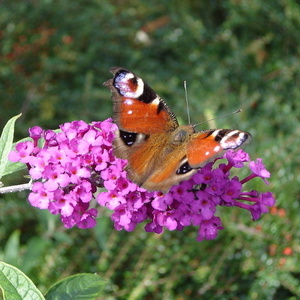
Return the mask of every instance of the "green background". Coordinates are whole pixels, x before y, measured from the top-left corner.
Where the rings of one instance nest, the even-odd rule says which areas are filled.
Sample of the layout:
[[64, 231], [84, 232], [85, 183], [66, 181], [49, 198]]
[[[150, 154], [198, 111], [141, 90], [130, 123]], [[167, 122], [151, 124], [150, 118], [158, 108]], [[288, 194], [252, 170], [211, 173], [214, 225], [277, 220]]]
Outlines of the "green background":
[[[36, 125], [55, 130], [61, 123], [82, 119], [88, 122], [103, 120], [113, 115], [110, 92], [101, 84], [112, 76], [108, 71], [111, 66], [123, 66], [135, 72], [151, 85], [168, 104], [182, 123], [187, 123], [187, 117], [183, 81], [187, 81], [190, 112], [193, 124], [212, 118], [218, 119], [201, 125], [199, 129], [219, 127], [249, 131], [253, 136], [252, 144], [246, 147], [253, 160], [261, 156], [272, 175], [269, 186], [265, 187], [259, 179], [253, 181], [251, 188], [273, 191], [278, 203], [269, 213], [253, 224], [250, 214], [237, 208], [221, 208], [218, 213], [226, 227], [214, 241], [195, 242], [196, 228], [187, 229], [182, 232], [166, 232], [161, 235], [145, 233], [142, 224], [132, 233], [115, 231], [109, 218], [110, 212], [103, 210], [97, 227], [93, 230], [65, 229], [57, 218], [44, 211], [30, 207], [26, 200], [28, 192], [0, 196], [0, 259], [17, 266], [26, 273], [43, 292], [59, 279], [81, 272], [95, 272], [112, 283], [107, 290], [108, 299], [220, 299], [296, 299], [300, 298], [299, 227], [300, 174], [299, 170], [300, 126], [300, 6], [298, 1], [220, 0], [203, 1], [129, 0], [56, 1], [52, 0], [30, 1], [3, 0], [0, 11], [0, 129], [13, 116], [22, 112], [22, 118], [17, 121], [16, 140], [26, 137], [28, 128]], [[20, 174], [4, 178], [5, 184], [17, 184], [27, 180]], [[217, 117], [242, 107], [242, 113], [224, 118]]]

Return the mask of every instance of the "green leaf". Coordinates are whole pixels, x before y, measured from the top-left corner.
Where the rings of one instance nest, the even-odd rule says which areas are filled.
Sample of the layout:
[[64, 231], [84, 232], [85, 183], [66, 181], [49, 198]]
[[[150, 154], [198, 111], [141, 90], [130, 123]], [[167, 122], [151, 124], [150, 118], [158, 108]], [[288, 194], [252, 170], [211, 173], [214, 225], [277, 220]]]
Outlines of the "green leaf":
[[[3, 176], [25, 169], [27, 169], [27, 165], [25, 163], [17, 162], [13, 162], [9, 160], [8, 160], [6, 164], [5, 169], [3, 172], [2, 176]], [[32, 139], [28, 137], [27, 137], [20, 140], [12, 145], [11, 150], [15, 150], [14, 149], [17, 143], [28, 141], [32, 141]]]
[[0, 179], [1, 179], [5, 171], [6, 166], [9, 160], [8, 159], [8, 155], [11, 150], [13, 142], [14, 129], [15, 121], [22, 115], [20, 114], [16, 116], [15, 116], [8, 121], [3, 130], [0, 139]]
[[96, 299], [97, 296], [98, 298], [101, 291], [103, 293], [104, 288], [108, 285], [107, 281], [94, 274], [76, 274], [78, 275], [71, 276], [58, 282], [52, 286], [45, 296], [46, 300], [58, 300], [62, 299], [67, 300], [76, 300], [81, 299], [79, 300], [85, 299], [89, 300]]
[[18, 266], [19, 261], [20, 257], [19, 255], [20, 251], [20, 232], [19, 230], [15, 230], [10, 236], [7, 241], [4, 248], [4, 260], [8, 263]]
[[35, 267], [36, 267], [40, 266], [43, 262], [44, 255], [46, 251], [50, 246], [50, 242], [49, 239], [45, 239], [44, 237], [38, 236], [33, 236], [27, 243], [26, 251], [25, 252], [22, 258], [22, 270], [27, 273], [28, 273]]
[[19, 162], [12, 162], [8, 160], [7, 165], [6, 163], [5, 170], [3, 172], [2, 176], [3, 176], [20, 171], [24, 169], [28, 169], [27, 168], [26, 164]]
[[15, 267], [3, 262], [0, 262], [0, 287], [3, 293], [4, 299], [11, 300], [9, 299], [18, 300], [36, 300], [45, 299], [41, 293], [27, 276]]

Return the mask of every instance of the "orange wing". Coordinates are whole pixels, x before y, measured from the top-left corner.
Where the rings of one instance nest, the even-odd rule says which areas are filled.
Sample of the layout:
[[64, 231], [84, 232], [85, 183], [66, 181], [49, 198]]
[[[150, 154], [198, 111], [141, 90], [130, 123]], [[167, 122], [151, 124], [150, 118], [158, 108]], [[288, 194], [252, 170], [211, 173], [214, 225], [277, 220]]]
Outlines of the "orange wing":
[[114, 74], [114, 78], [104, 83], [112, 92], [114, 118], [120, 129], [127, 132], [143, 133], [147, 135], [157, 133], [167, 132], [173, 130], [178, 127], [178, 123], [174, 114], [166, 104], [151, 88], [151, 87], [140, 78], [133, 73], [123, 68], [114, 67], [109, 70]]
[[220, 157], [224, 154], [226, 150], [233, 149], [238, 149], [243, 145], [251, 141], [251, 135], [247, 132], [237, 130], [225, 129], [216, 129], [214, 130], [209, 130], [200, 132], [193, 135], [188, 145], [187, 150], [187, 158], [189, 163], [192, 168], [198, 168], [206, 164], [207, 162], [212, 161], [216, 158]]

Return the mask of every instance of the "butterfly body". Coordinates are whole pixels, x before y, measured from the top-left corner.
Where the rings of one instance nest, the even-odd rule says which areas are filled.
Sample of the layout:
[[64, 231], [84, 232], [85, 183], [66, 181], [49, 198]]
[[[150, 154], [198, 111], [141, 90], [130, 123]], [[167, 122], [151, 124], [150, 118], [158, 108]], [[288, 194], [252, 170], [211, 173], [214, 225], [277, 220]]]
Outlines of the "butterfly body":
[[129, 179], [148, 190], [158, 190], [165, 193], [174, 185], [189, 178], [202, 166], [220, 156], [228, 149], [236, 149], [251, 140], [251, 135], [243, 131], [227, 129], [215, 129], [196, 132], [193, 125], [179, 125], [174, 114], [166, 104], [151, 88], [148, 84], [129, 70], [114, 67], [110, 69], [115, 77], [104, 83], [112, 92], [113, 106], [113, 117], [119, 128], [114, 144], [114, 152], [117, 157], [128, 160], [127, 170]]

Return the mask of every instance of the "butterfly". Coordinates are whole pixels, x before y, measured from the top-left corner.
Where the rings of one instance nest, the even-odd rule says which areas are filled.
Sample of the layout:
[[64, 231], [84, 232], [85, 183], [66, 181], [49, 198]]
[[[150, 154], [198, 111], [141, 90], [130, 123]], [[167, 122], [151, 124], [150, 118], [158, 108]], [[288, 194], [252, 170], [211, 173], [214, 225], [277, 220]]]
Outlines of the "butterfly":
[[179, 125], [175, 115], [163, 100], [153, 90], [146, 82], [129, 70], [119, 67], [111, 67], [110, 72], [115, 76], [103, 84], [112, 91], [113, 109], [113, 118], [119, 129], [114, 142], [114, 156], [127, 160], [128, 164], [126, 168], [128, 178], [138, 185], [150, 191], [161, 191], [165, 194], [174, 185], [191, 177], [198, 169], [214, 159], [222, 156], [226, 150], [239, 148], [251, 140], [251, 135], [247, 132], [229, 129], [212, 129], [195, 132], [195, 125]]

